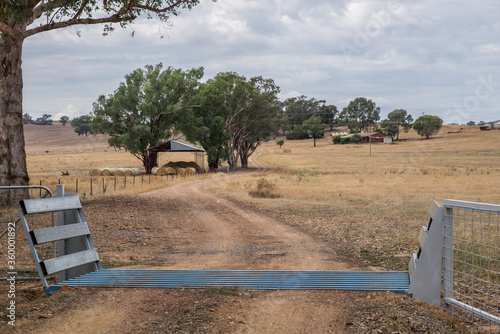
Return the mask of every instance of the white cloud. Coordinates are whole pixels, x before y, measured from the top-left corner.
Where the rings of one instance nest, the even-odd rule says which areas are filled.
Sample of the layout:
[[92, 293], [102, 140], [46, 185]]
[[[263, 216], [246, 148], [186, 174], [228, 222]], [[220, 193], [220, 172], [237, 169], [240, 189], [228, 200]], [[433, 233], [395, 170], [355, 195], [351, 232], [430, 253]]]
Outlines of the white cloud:
[[[357, 96], [372, 96], [384, 114], [398, 108], [442, 115], [455, 104], [459, 104], [475, 89], [473, 84], [479, 75], [491, 75], [500, 82], [499, 50], [500, 18], [497, 0], [484, 0], [473, 2], [463, 0], [421, 1], [344, 0], [272, 1], [219, 0], [215, 3], [206, 0], [190, 11], [173, 18], [170, 25], [141, 17], [128, 29], [117, 28], [109, 37], [102, 37], [102, 26], [72, 27], [31, 37], [25, 42], [23, 62], [25, 111], [35, 116], [76, 110], [86, 115], [99, 95], [112, 93], [127, 74], [140, 67], [161, 62], [165, 65], [186, 69], [203, 65], [207, 78], [223, 71], [234, 71], [247, 77], [259, 75], [273, 79], [281, 88], [283, 97], [302, 95], [326, 100], [341, 109]], [[472, 113], [470, 117], [495, 118], [499, 107], [493, 98], [485, 102], [478, 114]], [[357, 50], [347, 58], [341, 47], [348, 44]]]
[[52, 120], [58, 120], [63, 116], [67, 116], [71, 119], [81, 116], [82, 114], [77, 108], [70, 104], [66, 106], [66, 108], [61, 112], [60, 112], [53, 116]]

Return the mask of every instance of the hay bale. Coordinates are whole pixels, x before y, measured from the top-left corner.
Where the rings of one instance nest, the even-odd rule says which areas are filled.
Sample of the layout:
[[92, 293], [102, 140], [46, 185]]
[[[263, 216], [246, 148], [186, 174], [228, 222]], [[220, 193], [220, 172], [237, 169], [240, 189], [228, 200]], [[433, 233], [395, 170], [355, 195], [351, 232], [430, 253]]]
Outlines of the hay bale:
[[184, 176], [186, 175], [186, 168], [176, 168], [176, 171], [177, 175]]
[[115, 172], [116, 168], [103, 168], [101, 174], [103, 176], [113, 176]]
[[125, 176], [125, 170], [127, 169], [123, 168], [116, 168], [114, 174], [114, 176]]
[[168, 175], [174, 175], [176, 174], [176, 170], [172, 167], [167, 167], [165, 168], [164, 166], [165, 172]]
[[196, 169], [192, 167], [190, 167], [186, 168], [186, 170], [185, 175], [188, 176], [192, 176], [196, 174]]
[[101, 176], [102, 170], [103, 169], [93, 169], [92, 171], [91, 169], [90, 175], [93, 176]]
[[141, 170], [138, 168], [126, 168], [125, 173], [126, 176], [136, 176], [141, 174]]
[[165, 169], [162, 167], [153, 167], [152, 172], [152, 174], [159, 175], [165, 175], [166, 173]]

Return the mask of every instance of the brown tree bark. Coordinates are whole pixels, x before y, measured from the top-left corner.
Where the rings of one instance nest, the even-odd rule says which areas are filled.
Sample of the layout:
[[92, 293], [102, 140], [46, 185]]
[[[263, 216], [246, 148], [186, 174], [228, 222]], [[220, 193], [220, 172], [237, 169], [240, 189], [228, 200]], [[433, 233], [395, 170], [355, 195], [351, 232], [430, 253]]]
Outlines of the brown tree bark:
[[154, 167], [158, 166], [158, 156], [157, 152], [153, 152], [148, 150], [141, 153], [141, 157], [140, 160], [142, 160], [144, 166], [146, 171], [146, 174], [151, 174], [152, 170]]
[[[21, 63], [22, 63], [22, 48], [24, 39], [22, 33], [12, 36], [0, 35], [0, 186], [29, 185], [29, 180], [26, 163], [25, 144], [22, 117], [23, 112], [22, 101], [22, 96], [23, 83]], [[0, 205], [13, 205], [19, 200], [28, 196], [28, 190], [6, 191], [0, 190]]]

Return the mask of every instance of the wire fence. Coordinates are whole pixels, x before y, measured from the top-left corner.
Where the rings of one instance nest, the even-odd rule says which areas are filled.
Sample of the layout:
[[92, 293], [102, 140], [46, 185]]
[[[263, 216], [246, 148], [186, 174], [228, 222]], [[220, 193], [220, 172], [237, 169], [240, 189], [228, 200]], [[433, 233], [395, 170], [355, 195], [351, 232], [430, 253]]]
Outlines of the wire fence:
[[60, 178], [43, 178], [45, 179], [30, 182], [31, 185], [44, 186], [49, 188], [55, 193], [57, 184], [64, 184], [66, 188], [66, 192], [73, 192], [78, 194], [81, 198], [85, 198], [89, 196], [93, 196], [110, 194], [114, 192], [136, 187], [155, 186], [161, 186], [173, 181], [180, 179], [191, 178], [195, 178], [205, 174], [184, 175], [170, 174], [155, 175], [153, 174], [142, 174], [130, 176], [87, 176], [75, 177], [67, 176]]
[[445, 310], [457, 318], [470, 328], [470, 333], [500, 333], [500, 304], [499, 300], [500, 290], [499, 272], [500, 268], [500, 205], [496, 205], [450, 200], [444, 200], [445, 209], [444, 222], [443, 292]]

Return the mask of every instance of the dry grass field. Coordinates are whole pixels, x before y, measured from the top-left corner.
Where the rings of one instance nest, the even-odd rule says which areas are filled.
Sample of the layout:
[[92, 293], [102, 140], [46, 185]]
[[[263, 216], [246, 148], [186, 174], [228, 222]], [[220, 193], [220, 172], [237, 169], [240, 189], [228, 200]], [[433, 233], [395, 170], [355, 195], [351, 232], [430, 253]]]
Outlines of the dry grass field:
[[[312, 269], [309, 265], [330, 270], [358, 269], [405, 270], [411, 253], [418, 250], [417, 239], [420, 227], [429, 221], [427, 210], [431, 200], [455, 199], [500, 204], [500, 131], [483, 132], [476, 127], [466, 127], [462, 133], [455, 133], [460, 126], [444, 126], [438, 135], [428, 140], [420, 138], [413, 131], [401, 135], [402, 141], [392, 144], [371, 144], [366, 144], [333, 145], [330, 137], [318, 140], [315, 148], [312, 140], [286, 141], [281, 150], [275, 142], [264, 143], [251, 158], [251, 170], [217, 174], [134, 187], [95, 196], [81, 196], [94, 238], [105, 267], [219, 268]], [[161, 291], [150, 289], [127, 291], [123, 289], [76, 289], [45, 298], [39, 283], [23, 283], [18, 286], [18, 333], [91, 332], [126, 333], [306, 333], [462, 333], [462, 325], [439, 310], [404, 296], [384, 293], [253, 291]], [[29, 172], [32, 184], [67, 183], [70, 192], [76, 178], [85, 179], [91, 169], [107, 167], [141, 167], [141, 162], [128, 153], [108, 147], [104, 136], [78, 137], [70, 126], [27, 126], [25, 130]], [[32, 262], [23, 244], [19, 242], [19, 270], [24, 275], [34, 275]], [[191, 156], [160, 155], [160, 162], [189, 160]], [[267, 187], [266, 198], [250, 196], [260, 191], [259, 185]], [[0, 303], [3, 310], [8, 298], [2, 293]], [[5, 274], [5, 266], [1, 263], [0, 271]], [[60, 175], [67, 170], [71, 176]]]
[[[417, 240], [420, 227], [428, 223], [427, 209], [433, 199], [442, 204], [442, 199], [452, 199], [483, 202], [496, 204], [500, 203], [500, 131], [481, 131], [476, 127], [466, 127], [462, 133], [447, 133], [457, 131], [460, 126], [444, 126], [438, 135], [428, 140], [422, 138], [413, 131], [401, 135], [402, 141], [392, 144], [371, 144], [367, 144], [333, 145], [330, 138], [320, 139], [314, 148], [312, 140], [300, 141], [286, 141], [281, 150], [275, 143], [265, 143], [255, 157], [270, 170], [243, 178], [220, 189], [220, 195], [241, 201], [243, 205], [251, 205], [270, 214], [283, 217], [291, 224], [299, 226], [328, 238], [346, 241], [354, 255], [363, 257], [369, 263], [391, 269], [405, 270], [410, 253], [418, 250]], [[247, 195], [249, 188], [255, 188], [261, 177], [275, 185], [276, 193], [282, 197], [273, 199], [257, 199]], [[289, 149], [292, 153], [283, 153]]]

